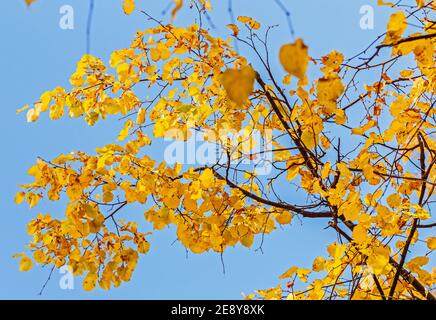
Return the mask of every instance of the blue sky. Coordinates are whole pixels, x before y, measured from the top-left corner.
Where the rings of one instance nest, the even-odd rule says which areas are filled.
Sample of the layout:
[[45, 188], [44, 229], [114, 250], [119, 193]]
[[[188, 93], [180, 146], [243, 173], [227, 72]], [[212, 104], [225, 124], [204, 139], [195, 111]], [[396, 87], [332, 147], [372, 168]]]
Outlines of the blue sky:
[[[92, 152], [95, 148], [114, 141], [121, 124], [114, 120], [99, 123], [93, 128], [87, 127], [82, 121], [65, 118], [53, 123], [44, 117], [36, 123], [27, 124], [24, 115], [16, 115], [15, 110], [38, 99], [41, 93], [58, 85], [69, 88], [68, 80], [85, 49], [86, 41], [85, 35], [88, 1], [80, 0], [38, 0], [31, 8], [27, 8], [22, 0], [0, 2], [0, 18], [1, 48], [0, 55], [2, 106], [1, 130], [2, 134], [0, 201], [2, 228], [0, 235], [0, 298], [50, 299], [195, 299], [242, 298], [241, 292], [249, 293], [256, 289], [266, 288], [277, 284], [279, 275], [292, 265], [310, 266], [316, 256], [324, 253], [326, 244], [335, 240], [332, 230], [324, 230], [325, 221], [293, 221], [292, 226], [287, 226], [265, 237], [262, 253], [255, 250], [256, 245], [250, 250], [241, 247], [231, 248], [223, 255], [227, 273], [223, 274], [220, 256], [216, 254], [187, 254], [184, 248], [175, 242], [174, 228], [157, 232], [150, 237], [152, 251], [141, 258], [131, 282], [111, 291], [95, 290], [89, 294], [81, 289], [81, 281], [76, 280], [74, 290], [61, 290], [59, 286], [60, 274], [55, 270], [42, 296], [37, 295], [49, 274], [49, 268], [35, 267], [27, 273], [19, 273], [17, 260], [12, 259], [12, 255], [23, 251], [29, 239], [26, 233], [26, 223], [38, 212], [47, 213], [62, 209], [62, 204], [43, 203], [31, 212], [26, 205], [15, 206], [13, 198], [18, 189], [17, 184], [29, 182], [26, 172], [38, 156], [50, 159], [73, 150]], [[304, 39], [313, 57], [318, 57], [335, 49], [349, 56], [361, 50], [384, 30], [390, 10], [376, 6], [376, 0], [322, 0], [302, 1], [282, 0], [291, 13], [296, 35]], [[129, 45], [136, 31], [152, 26], [139, 11], [127, 18], [121, 11], [121, 1], [95, 0], [95, 7], [91, 43], [91, 53], [107, 62], [112, 51]], [[252, 16], [266, 25], [280, 24], [271, 37], [271, 53], [276, 54], [281, 44], [291, 41], [284, 14], [273, 1], [259, 0], [233, 0], [235, 14]], [[210, 15], [217, 28], [211, 32], [221, 36], [229, 35], [225, 24], [230, 23], [225, 1], [212, 1], [216, 8]], [[169, 16], [161, 13], [170, 1], [137, 0], [138, 6], [159, 19], [168, 20]], [[373, 5], [376, 13], [374, 30], [363, 30], [359, 28], [360, 7], [366, 4]], [[59, 26], [59, 8], [64, 4], [72, 5], [75, 15], [75, 30], [62, 30]], [[185, 7], [174, 22], [180, 25], [191, 24], [190, 12]], [[150, 156], [158, 156], [163, 151], [156, 148]], [[258, 62], [249, 54], [254, 65]], [[240, 45], [242, 53], [246, 50]]]

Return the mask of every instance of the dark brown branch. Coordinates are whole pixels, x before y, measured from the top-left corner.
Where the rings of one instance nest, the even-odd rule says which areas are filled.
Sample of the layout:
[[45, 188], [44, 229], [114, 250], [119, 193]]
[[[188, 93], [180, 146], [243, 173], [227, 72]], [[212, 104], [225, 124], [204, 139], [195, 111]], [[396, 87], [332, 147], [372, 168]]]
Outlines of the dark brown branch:
[[387, 47], [392, 47], [403, 43], [415, 41], [417, 40], [428, 39], [435, 37], [436, 37], [436, 33], [431, 33], [433, 34], [422, 34], [424, 35], [413, 36], [406, 38], [401, 39], [393, 43], [389, 44], [382, 44], [377, 46], [376, 48], [379, 49]]
[[[388, 299], [392, 300], [394, 295], [397, 284], [407, 256], [411, 242], [416, 231], [419, 221], [418, 217], [413, 220], [412, 228], [411, 228], [407, 239], [404, 247], [401, 254], [400, 262], [399, 264], [393, 280], [392, 285], [390, 289]], [[425, 155], [425, 151], [423, 142], [420, 135], [418, 135], [420, 150], [420, 155], [421, 175], [422, 179], [426, 180]], [[419, 200], [419, 204], [421, 205], [424, 197], [426, 187], [426, 183], [423, 181], [421, 189]]]
[[418, 223], [417, 228], [429, 228], [436, 227], [436, 223], [432, 223], [430, 224], [419, 224]]
[[214, 169], [212, 169], [216, 178], [226, 181], [229, 187], [237, 189], [249, 198], [263, 204], [278, 208], [292, 211], [303, 216], [307, 218], [328, 218], [332, 217], [332, 213], [330, 211], [320, 212], [316, 212], [308, 211], [304, 209], [290, 204], [277, 202], [262, 198], [242, 188], [234, 183], [228, 178], [225, 177], [220, 174]]
[[314, 177], [317, 177], [317, 172], [311, 161], [312, 157], [309, 156], [307, 149], [303, 146], [301, 142], [297, 136], [291, 132], [292, 130], [280, 111], [280, 110], [276, 104], [276, 102], [266, 87], [265, 83], [258, 73], [256, 73], [256, 80], [264, 91], [266, 96], [272, 107], [274, 111], [277, 115], [284, 128], [287, 132], [299, 150], [305, 161], [306, 166], [310, 171]]
[[105, 216], [105, 220], [106, 220], [112, 217], [125, 206], [127, 205], [127, 201], [125, 201], [111, 213], [106, 217]]
[[[391, 257], [389, 257], [389, 262], [394, 268], [398, 270], [402, 278], [408, 283], [413, 286], [416, 291], [417, 291], [424, 297], [428, 300], [436, 300], [432, 293], [426, 290], [426, 289], [410, 272], [406, 270], [402, 267]], [[335, 226], [333, 221], [328, 224], [333, 228], [342, 236], [350, 242], [354, 241], [350, 236], [336, 225]], [[362, 254], [363, 257], [366, 258], [366, 255]]]

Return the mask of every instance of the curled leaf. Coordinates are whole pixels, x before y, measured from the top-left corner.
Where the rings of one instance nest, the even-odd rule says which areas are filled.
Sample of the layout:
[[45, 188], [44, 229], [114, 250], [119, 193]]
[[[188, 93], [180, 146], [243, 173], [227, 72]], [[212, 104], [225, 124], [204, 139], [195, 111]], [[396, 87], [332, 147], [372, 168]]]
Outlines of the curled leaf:
[[183, 0], [174, 0], [175, 6], [172, 11], [171, 13], [172, 19], [176, 19], [175, 18], [177, 14], [183, 6]]

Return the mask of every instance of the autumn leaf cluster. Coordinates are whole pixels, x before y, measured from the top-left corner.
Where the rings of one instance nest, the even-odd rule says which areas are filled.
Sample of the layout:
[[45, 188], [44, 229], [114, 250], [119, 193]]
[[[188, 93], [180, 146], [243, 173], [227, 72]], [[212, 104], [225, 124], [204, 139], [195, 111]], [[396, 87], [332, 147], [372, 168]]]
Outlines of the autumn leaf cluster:
[[[58, 87], [42, 94], [39, 100], [26, 108], [28, 122], [35, 122], [46, 113], [52, 121], [64, 117], [79, 118], [91, 126], [110, 117], [122, 118], [122, 124], [116, 133], [117, 142], [96, 149], [92, 155], [78, 150], [51, 160], [39, 159], [28, 172], [34, 181], [24, 185], [16, 197], [16, 203], [26, 202], [32, 209], [42, 201], [66, 201], [65, 211], [55, 214], [38, 214], [27, 226], [32, 239], [29, 246], [36, 264], [70, 265], [76, 275], [85, 275], [84, 288], [89, 291], [98, 285], [105, 290], [130, 280], [140, 255], [150, 251], [149, 231], [140, 230], [137, 221], [124, 221], [123, 214], [133, 202], [144, 206], [143, 217], [154, 231], [173, 225], [179, 242], [194, 253], [213, 251], [221, 254], [228, 248], [239, 244], [251, 248], [256, 237], [271, 233], [279, 226], [290, 224], [295, 217], [323, 220], [338, 240], [326, 246], [326, 255], [317, 257], [309, 268], [293, 266], [280, 276], [282, 284], [251, 294], [246, 298], [287, 299], [433, 299], [436, 270], [429, 267], [430, 257], [436, 246], [431, 213], [436, 185], [435, 95], [436, 85], [435, 58], [436, 22], [428, 18], [436, 9], [434, 1], [418, 1], [409, 7], [378, 1], [392, 10], [386, 32], [379, 42], [354, 57], [347, 58], [338, 51], [327, 52], [320, 58], [310, 56], [310, 45], [300, 38], [282, 45], [274, 59], [281, 63], [282, 70], [273, 70], [266, 36], [272, 31], [251, 17], [239, 16], [237, 23], [228, 25], [231, 36], [227, 39], [216, 37], [200, 23], [185, 27], [162, 23], [148, 16], [155, 26], [137, 33], [129, 47], [113, 52], [108, 64], [91, 55], [83, 55], [70, 79], [71, 88]], [[228, 161], [205, 166], [170, 165], [151, 159], [148, 154], [153, 141], [168, 137], [185, 142], [191, 137], [193, 130], [204, 131], [204, 139], [224, 149]], [[255, 168], [240, 167], [240, 161], [259, 156], [239, 143], [231, 145], [218, 132], [241, 131], [240, 140], [250, 139], [254, 132], [272, 132], [272, 163], [274, 170], [268, 177], [257, 176]], [[235, 50], [234, 41], [248, 46], [258, 59], [252, 61]], [[20, 253], [20, 271], [30, 270], [33, 261]], [[195, 0], [199, 14], [211, 9], [209, 1]], [[135, 8], [134, 0], [124, 0], [124, 12], [129, 15]], [[359, 78], [368, 74], [377, 78], [371, 83], [360, 83]], [[422, 245], [426, 255], [414, 255], [412, 248]], [[173, 18], [182, 7], [182, 1], [176, 1]], [[301, 195], [299, 203], [292, 203], [293, 194]]]

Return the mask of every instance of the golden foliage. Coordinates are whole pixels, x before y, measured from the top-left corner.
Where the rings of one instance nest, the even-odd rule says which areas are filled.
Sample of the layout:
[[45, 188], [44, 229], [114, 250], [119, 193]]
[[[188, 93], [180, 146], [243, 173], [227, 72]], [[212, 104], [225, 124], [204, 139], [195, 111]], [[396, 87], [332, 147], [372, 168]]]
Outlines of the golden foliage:
[[[196, 24], [186, 27], [163, 24], [137, 33], [130, 46], [113, 52], [108, 65], [97, 57], [84, 55], [70, 79], [71, 88], [57, 87], [42, 94], [37, 102], [18, 111], [27, 110], [27, 122], [35, 122], [46, 113], [52, 121], [66, 116], [83, 119], [90, 126], [109, 117], [122, 118], [117, 142], [97, 148], [93, 154], [77, 151], [49, 160], [38, 159], [28, 172], [33, 182], [22, 185], [14, 200], [18, 204], [24, 202], [33, 208], [43, 201], [67, 200], [65, 213], [57, 216], [38, 214], [26, 227], [31, 238], [29, 246], [36, 264], [70, 265], [76, 275], [85, 275], [84, 290], [92, 290], [98, 285], [105, 290], [130, 280], [140, 255], [149, 252], [148, 231], [140, 230], [138, 222], [122, 220], [122, 212], [136, 204], [143, 205], [145, 219], [155, 232], [173, 224], [179, 242], [194, 253], [212, 251], [220, 253], [233, 246], [253, 247], [258, 235], [272, 233], [278, 226], [292, 224], [294, 216], [325, 219], [334, 237], [340, 240], [329, 244], [325, 256], [316, 257], [310, 269], [293, 266], [279, 277], [287, 283], [251, 294], [247, 298], [280, 299], [316, 299], [339, 298], [368, 299], [421, 299], [434, 297], [429, 292], [435, 283], [435, 272], [425, 267], [431, 263], [427, 256], [416, 256], [412, 248], [422, 246], [431, 252], [436, 246], [435, 237], [427, 235], [421, 228], [432, 230], [430, 205], [434, 200], [436, 182], [435, 97], [436, 84], [435, 51], [435, 29], [426, 18], [436, 8], [417, 1], [414, 18], [421, 17], [423, 27], [412, 34], [406, 33], [410, 18], [395, 4], [379, 1], [398, 10], [389, 18], [385, 40], [372, 49], [376, 52], [368, 57], [369, 48], [356, 58], [345, 59], [342, 53], [333, 51], [318, 59], [310, 59], [307, 46], [301, 38], [281, 47], [277, 58], [286, 72], [281, 83], [268, 63], [250, 65], [249, 58], [236, 53], [229, 40], [220, 39]], [[152, 141], [164, 137], [187, 141], [194, 130], [205, 132], [205, 140], [215, 143], [225, 150], [226, 162], [208, 166], [188, 166], [155, 161], [146, 154]], [[260, 178], [254, 168], [242, 169], [233, 164], [260, 156], [250, 146], [243, 145], [241, 141], [250, 140], [256, 130], [263, 133], [272, 132], [270, 153], [275, 172]], [[248, 28], [228, 25], [235, 38], [245, 29], [255, 44], [254, 32], [262, 32], [261, 24], [251, 17], [241, 16], [237, 20]], [[227, 138], [217, 135], [220, 130], [242, 132], [239, 142], [232, 145]], [[20, 253], [20, 271], [32, 268], [32, 260]], [[123, 7], [127, 15], [134, 11], [134, 1], [125, 0]], [[211, 8], [208, 1], [196, 0], [202, 12]], [[156, 96], [147, 107], [142, 94]], [[392, 57], [380, 55], [384, 48], [392, 48]], [[184, 4], [176, 1], [173, 18]], [[307, 203], [290, 204], [297, 196]], [[379, 80], [364, 84], [361, 78]], [[277, 195], [276, 185], [284, 186]], [[293, 85], [291, 76], [300, 80]]]

